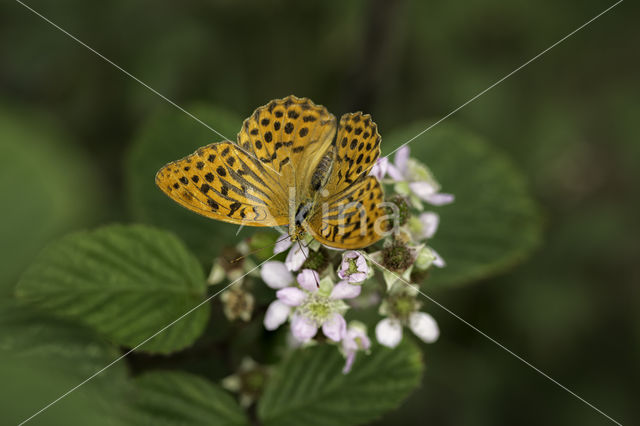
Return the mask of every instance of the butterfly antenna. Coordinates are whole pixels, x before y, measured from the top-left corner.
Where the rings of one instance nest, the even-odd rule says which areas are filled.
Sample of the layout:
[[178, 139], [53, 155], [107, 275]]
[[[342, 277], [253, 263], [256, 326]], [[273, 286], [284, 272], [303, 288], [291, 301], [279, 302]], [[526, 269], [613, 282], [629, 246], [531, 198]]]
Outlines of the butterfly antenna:
[[[307, 261], [308, 261], [308, 257], [304, 252], [303, 247], [309, 247], [307, 246], [303, 246], [301, 242], [300, 244], [300, 240], [297, 240], [300, 250], [304, 256]], [[314, 279], [318, 288], [319, 288], [319, 282], [315, 274], [314, 275]]]
[[230, 261], [230, 263], [235, 263], [245, 258], [250, 255], [257, 253], [267, 248], [275, 247], [275, 245], [283, 241], [287, 238], [289, 237], [289, 235], [285, 235], [284, 237], [276, 241], [273, 245], [269, 245], [252, 250], [249, 252]]

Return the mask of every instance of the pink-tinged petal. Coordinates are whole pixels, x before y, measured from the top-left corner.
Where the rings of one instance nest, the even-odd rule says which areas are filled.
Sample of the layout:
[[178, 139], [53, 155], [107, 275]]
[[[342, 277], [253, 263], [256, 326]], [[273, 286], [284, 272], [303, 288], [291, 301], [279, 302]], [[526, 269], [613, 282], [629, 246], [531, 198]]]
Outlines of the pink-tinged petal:
[[346, 332], [346, 322], [343, 316], [337, 313], [334, 313], [325, 321], [322, 327], [323, 334], [331, 340], [338, 342], [343, 338]]
[[342, 347], [344, 352], [346, 353], [355, 352], [359, 349], [358, 346], [357, 342], [352, 337], [349, 333], [350, 328], [349, 330], [347, 330], [346, 334], [342, 341]]
[[426, 201], [431, 196], [436, 192], [436, 188], [430, 183], [425, 181], [419, 182], [413, 182], [409, 183], [410, 190], [421, 199]]
[[310, 340], [317, 332], [317, 327], [315, 323], [309, 319], [304, 316], [299, 314], [295, 314], [291, 321], [291, 330], [294, 337], [299, 341], [304, 343]]
[[455, 199], [455, 196], [453, 194], [439, 193], [434, 193], [423, 199], [429, 203], [435, 206], [440, 206], [452, 203]]
[[409, 326], [413, 333], [423, 341], [426, 343], [433, 343], [439, 338], [439, 328], [434, 318], [429, 314], [422, 312], [414, 312], [409, 317]]
[[355, 359], [356, 353], [355, 351], [351, 352], [348, 352], [346, 356], [345, 364], [342, 371], [342, 374], [348, 374], [351, 370]]
[[419, 219], [423, 226], [422, 233], [422, 238], [431, 238], [435, 233], [439, 225], [440, 218], [438, 214], [434, 212], [425, 212], [420, 215]]
[[339, 270], [338, 270], [337, 274], [340, 279], [348, 279], [349, 273], [348, 275], [347, 269], [348, 271], [348, 267], [343, 267], [343, 265], [341, 265]]
[[305, 300], [307, 296], [305, 292], [297, 288], [293, 287], [289, 287], [278, 290], [276, 294], [277, 298], [283, 303], [289, 306], [298, 306]]
[[348, 251], [343, 253], [342, 259], [338, 272], [338, 276], [342, 279], [343, 279], [347, 278], [349, 274], [348, 273], [350, 266], [350, 260], [354, 258], [355, 258], [355, 252], [353, 251]]
[[404, 181], [405, 177], [402, 171], [398, 169], [393, 165], [389, 163], [387, 169], [387, 173], [393, 180], [398, 181]]
[[367, 274], [363, 272], [356, 272], [350, 275], [349, 274], [348, 281], [351, 283], [358, 283], [363, 281], [367, 278]]
[[[354, 283], [364, 281], [367, 277], [369, 269], [364, 256], [360, 253], [356, 251], [348, 251], [343, 254], [342, 261], [337, 275], [342, 279], [346, 279], [350, 282]], [[352, 262], [355, 262], [355, 268], [357, 272], [349, 273]]]
[[344, 260], [345, 259], [356, 259], [359, 255], [360, 254], [356, 251], [350, 250], [351, 251], [346, 251], [343, 255], [343, 262]]
[[397, 167], [400, 171], [407, 170], [409, 157], [410, 153], [410, 150], [408, 146], [405, 145], [398, 149], [395, 155], [394, 161], [395, 167]]
[[299, 243], [293, 245], [286, 258], [285, 265], [289, 271], [296, 271], [300, 269], [306, 260], [308, 256], [308, 248]]
[[287, 250], [292, 244], [292, 242], [289, 236], [287, 236], [281, 235], [278, 240], [275, 244], [274, 249], [274, 254], [278, 254], [283, 252]]
[[356, 297], [360, 294], [362, 286], [360, 285], [352, 285], [345, 281], [341, 281], [334, 286], [330, 295], [330, 299], [351, 299]]
[[369, 174], [371, 176], [373, 176], [380, 180], [383, 179], [387, 172], [388, 166], [388, 159], [387, 157], [383, 157], [378, 159], [372, 168]]
[[399, 344], [402, 339], [402, 326], [399, 320], [390, 318], [385, 318], [378, 323], [375, 330], [376, 338], [381, 345], [386, 346], [391, 348], [395, 348]]
[[297, 276], [297, 281], [300, 286], [309, 292], [314, 293], [318, 290], [319, 280], [319, 276], [317, 272], [313, 270], [309, 269], [303, 269]]
[[366, 350], [370, 349], [371, 344], [370, 340], [364, 331], [358, 328], [354, 327], [349, 327], [344, 338], [342, 341], [342, 346], [345, 352], [348, 352], [362, 350]]
[[286, 321], [290, 312], [290, 307], [278, 300], [274, 300], [268, 307], [263, 321], [264, 325], [267, 330], [275, 330]]
[[294, 278], [290, 271], [286, 267], [284, 263], [279, 261], [267, 261], [262, 266], [260, 272], [262, 280], [270, 287], [276, 289], [287, 287], [294, 282]]
[[434, 249], [430, 248], [432, 252], [432, 253], [435, 257], [435, 258], [432, 263], [433, 265], [437, 267], [442, 268], [446, 266], [446, 262], [444, 260]]
[[359, 349], [365, 351], [369, 350], [371, 346], [371, 342], [367, 335], [363, 332], [358, 330], [356, 330], [356, 335], [351, 337], [358, 343], [358, 345]]

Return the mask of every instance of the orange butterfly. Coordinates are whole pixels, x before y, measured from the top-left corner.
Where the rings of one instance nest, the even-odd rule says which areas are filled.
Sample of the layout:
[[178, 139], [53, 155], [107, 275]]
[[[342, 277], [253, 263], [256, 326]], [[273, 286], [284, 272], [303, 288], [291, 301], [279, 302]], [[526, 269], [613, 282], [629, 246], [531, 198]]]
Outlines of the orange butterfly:
[[384, 236], [390, 224], [383, 202], [383, 192], [379, 181], [368, 173], [379, 157], [381, 138], [371, 117], [358, 112], [343, 115], [337, 127], [335, 117], [322, 106], [316, 105], [308, 99], [291, 96], [282, 99], [274, 100], [256, 110], [244, 123], [235, 143], [228, 141], [210, 144], [184, 158], [165, 165], [156, 175], [156, 184], [171, 198], [192, 211], [217, 220], [251, 226], [276, 226], [287, 225], [291, 240], [298, 240], [308, 233], [326, 246], [342, 249], [362, 248], [374, 243]]

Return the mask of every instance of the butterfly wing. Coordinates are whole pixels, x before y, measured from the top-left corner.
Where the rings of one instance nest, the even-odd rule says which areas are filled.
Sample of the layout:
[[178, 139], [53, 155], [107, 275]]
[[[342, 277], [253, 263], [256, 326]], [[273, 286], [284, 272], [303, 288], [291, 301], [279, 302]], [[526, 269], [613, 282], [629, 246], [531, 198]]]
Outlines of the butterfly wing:
[[252, 155], [230, 141], [212, 144], [199, 149], [193, 154], [164, 166], [156, 175], [156, 184], [171, 198], [183, 206], [195, 212], [210, 218], [231, 223], [255, 226], [273, 226], [288, 224], [288, 207], [285, 192], [276, 175]]
[[382, 187], [375, 177], [366, 176], [379, 157], [381, 139], [376, 125], [369, 116], [358, 112], [343, 115], [340, 120], [337, 136], [334, 145], [334, 162], [331, 173], [309, 220], [309, 231], [317, 239], [325, 245], [342, 249], [362, 248], [374, 243], [383, 237], [389, 226], [386, 210], [381, 204], [384, 198]]
[[[379, 220], [385, 213], [384, 209], [373, 203], [383, 201], [382, 189], [376, 179], [365, 176], [379, 156], [380, 135], [370, 117], [360, 113], [346, 114], [341, 118], [337, 140], [333, 142], [337, 120], [324, 107], [315, 105], [309, 99], [290, 96], [283, 99], [274, 100], [259, 108], [244, 122], [236, 143], [224, 142], [209, 145], [200, 149], [193, 154], [163, 167], [156, 176], [156, 183], [167, 195], [188, 209], [211, 218], [232, 223], [257, 226], [273, 226], [289, 224], [291, 211], [296, 208], [295, 201], [309, 198], [313, 172], [328, 152], [332, 152], [333, 166], [319, 201], [329, 209], [316, 209], [309, 220], [310, 232], [327, 245], [342, 248], [357, 248], [371, 244], [380, 238], [379, 225], [384, 229], [386, 222]], [[292, 205], [291, 188], [295, 189], [295, 198]], [[323, 210], [328, 210], [326, 215], [320, 214]]]
[[308, 222], [308, 230], [315, 239], [328, 246], [343, 249], [355, 249], [369, 246], [382, 238], [389, 229], [390, 224], [385, 207], [381, 204], [384, 198], [382, 187], [376, 178], [372, 176], [362, 176], [345, 190], [329, 196], [325, 199], [320, 201], [320, 206], [315, 209]]
[[315, 104], [308, 99], [289, 96], [283, 99], [273, 100], [266, 105], [259, 108], [244, 122], [238, 137], [238, 144], [247, 152], [252, 154], [263, 163], [264, 167], [276, 174], [289, 195], [289, 188], [296, 188], [296, 199], [302, 199], [309, 185], [310, 174], [325, 152], [330, 148], [336, 129], [336, 119], [325, 107]]
[[335, 154], [335, 163], [325, 189], [330, 194], [336, 194], [346, 189], [361, 177], [367, 175], [379, 157], [381, 139], [376, 125], [368, 114], [364, 115], [360, 112], [343, 114], [340, 120], [337, 136], [334, 144]]

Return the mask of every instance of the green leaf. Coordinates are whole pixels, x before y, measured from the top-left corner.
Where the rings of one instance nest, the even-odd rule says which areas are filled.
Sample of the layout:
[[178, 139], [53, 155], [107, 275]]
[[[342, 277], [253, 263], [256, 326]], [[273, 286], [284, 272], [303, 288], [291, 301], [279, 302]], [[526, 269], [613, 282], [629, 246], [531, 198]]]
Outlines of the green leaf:
[[[11, 354], [0, 352], [0, 376], [4, 382], [0, 389], [0, 409], [2, 413], [3, 424], [19, 424], [32, 416], [81, 382], [75, 375], [68, 373], [68, 365], [58, 359], [40, 358], [24, 358]], [[113, 398], [105, 399], [104, 388], [93, 381], [88, 381], [80, 390], [72, 392], [37, 415], [29, 424], [56, 425], [83, 424], [113, 426], [118, 417], [114, 412], [121, 409], [120, 401]], [[119, 398], [124, 398], [122, 391]]]
[[[0, 351], [12, 353], [24, 358], [32, 357], [51, 358], [57, 358], [66, 361], [71, 368], [70, 372], [76, 375], [78, 380], [84, 379], [105, 366], [120, 356], [120, 351], [115, 347], [97, 336], [89, 329], [66, 320], [62, 320], [32, 309], [26, 306], [18, 306], [14, 300], [0, 301]], [[118, 363], [110, 368], [108, 381], [112, 383], [124, 379], [126, 375], [125, 365]], [[95, 379], [101, 381], [102, 376]]]
[[[168, 229], [176, 233], [194, 251], [201, 261], [208, 262], [218, 254], [223, 242], [233, 245], [239, 238], [235, 236], [239, 226], [217, 221], [201, 216], [179, 205], [164, 194], [155, 184], [155, 174], [165, 164], [182, 158], [194, 152], [197, 148], [224, 139], [206, 127], [179, 111], [170, 111], [152, 117], [143, 127], [134, 142], [126, 163], [129, 199], [132, 212], [136, 220]], [[221, 108], [197, 106], [189, 109], [200, 119], [209, 124], [228, 138], [234, 141], [241, 127], [242, 119]], [[246, 228], [242, 235], [248, 235]]]
[[0, 294], [5, 296], [12, 293], [19, 276], [46, 243], [75, 228], [90, 224], [98, 216], [94, 213], [103, 211], [104, 191], [100, 191], [94, 170], [85, 155], [69, 143], [69, 137], [45, 116], [31, 110], [4, 106], [0, 103], [0, 157], [7, 160], [0, 170], [0, 192], [3, 198], [2, 217], [0, 224], [0, 256], [2, 263], [0, 270]]
[[[92, 231], [72, 234], [49, 246], [27, 270], [18, 284], [16, 293], [18, 297], [36, 307], [48, 310], [62, 317], [71, 318], [96, 330], [115, 343], [130, 347], [136, 346], [201, 302], [206, 294], [206, 284], [201, 266], [178, 239], [169, 233], [142, 225], [125, 226], [114, 225]], [[144, 351], [166, 353], [181, 349], [191, 344], [203, 331], [209, 315], [209, 305], [205, 305], [186, 316], [139, 348]]]
[[[440, 227], [429, 244], [446, 260], [447, 266], [442, 269], [432, 267], [428, 285], [457, 285], [479, 280], [502, 272], [526, 258], [539, 243], [541, 231], [541, 223], [538, 206], [532, 198], [524, 178], [515, 165], [503, 154], [479, 138], [449, 123], [442, 123], [410, 143], [411, 155], [423, 162], [431, 169], [442, 187], [442, 192], [454, 194], [456, 198], [453, 204], [436, 208], [427, 207], [441, 215]], [[428, 122], [415, 124], [385, 137], [385, 147], [396, 147], [410, 139], [429, 126]]]
[[[17, 306], [14, 300], [0, 301], [0, 375], [7, 384], [12, 382], [12, 386], [3, 386], [0, 392], [0, 400], [12, 402], [1, 408], [4, 422], [15, 424], [27, 418], [120, 357], [120, 352], [86, 328], [36, 312], [23, 306]], [[110, 365], [108, 370], [85, 383], [80, 392], [73, 392], [40, 414], [37, 418], [44, 424], [73, 424], [81, 418], [85, 424], [113, 424], [105, 420], [116, 418], [116, 412], [123, 410], [127, 395], [130, 390], [125, 363], [120, 362]]]
[[230, 425], [249, 425], [248, 420], [244, 412], [232, 396], [218, 386], [202, 378], [188, 373], [171, 371], [158, 371], [144, 374], [136, 379], [136, 390], [130, 415], [133, 424], [140, 425], [217, 425], [221, 426]]
[[421, 353], [414, 344], [406, 340], [394, 350], [374, 345], [371, 355], [358, 354], [351, 372], [345, 375], [341, 373], [345, 360], [334, 346], [324, 345], [298, 350], [282, 361], [268, 384], [258, 406], [258, 415], [265, 425], [354, 425], [368, 422], [395, 408], [419, 385], [423, 368]]

